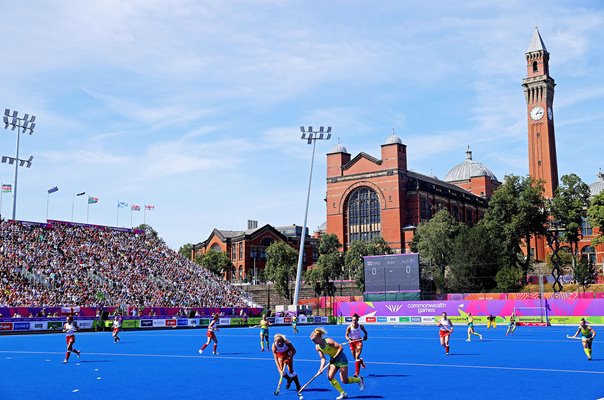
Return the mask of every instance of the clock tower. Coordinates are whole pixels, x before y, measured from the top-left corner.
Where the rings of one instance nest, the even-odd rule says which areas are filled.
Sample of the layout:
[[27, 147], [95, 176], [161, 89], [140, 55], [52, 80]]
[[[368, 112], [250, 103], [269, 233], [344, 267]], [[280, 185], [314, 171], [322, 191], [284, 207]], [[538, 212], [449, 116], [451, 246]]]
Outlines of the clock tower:
[[536, 27], [526, 53], [527, 69], [527, 77], [523, 79], [524, 92], [527, 105], [528, 135], [529, 176], [544, 182], [545, 198], [552, 198], [558, 186], [558, 175], [554, 125], [553, 105], [555, 81], [549, 74], [549, 54], [544, 44], [537, 28]]

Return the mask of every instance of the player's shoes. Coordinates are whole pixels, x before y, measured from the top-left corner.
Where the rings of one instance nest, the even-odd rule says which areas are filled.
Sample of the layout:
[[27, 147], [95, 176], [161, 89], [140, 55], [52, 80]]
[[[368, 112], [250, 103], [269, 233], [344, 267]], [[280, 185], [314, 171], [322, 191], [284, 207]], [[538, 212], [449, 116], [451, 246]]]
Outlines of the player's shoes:
[[198, 352], [200, 355], [203, 354], [203, 350], [201, 349], [199, 349]]
[[482, 342], [483, 338], [482, 335], [479, 335], [479, 338]]
[[68, 361], [69, 360], [65, 359], [64, 358], [63, 363], [68, 363]]
[[336, 396], [336, 400], [338, 400], [347, 399], [348, 397], [347, 393], [344, 392], [342, 393], [337, 397]]
[[303, 396], [301, 395], [299, 395], [299, 400], [304, 400]]
[[364, 379], [363, 377], [359, 377], [360, 381], [359, 382], [359, 389], [361, 392], [365, 390], [365, 386]]
[[466, 342], [470, 342], [472, 340], [470, 339], [466, 339]]
[[82, 351], [76, 351], [76, 355], [78, 358], [79, 360], [81, 352]]
[[219, 355], [220, 354], [216, 351], [213, 351], [214, 356], [215, 355]]

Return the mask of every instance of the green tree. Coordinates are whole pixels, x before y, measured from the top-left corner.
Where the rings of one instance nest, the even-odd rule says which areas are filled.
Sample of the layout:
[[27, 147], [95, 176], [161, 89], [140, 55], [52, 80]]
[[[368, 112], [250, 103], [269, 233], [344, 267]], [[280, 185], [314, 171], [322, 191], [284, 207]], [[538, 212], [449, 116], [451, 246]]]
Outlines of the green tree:
[[453, 257], [454, 253], [454, 245], [455, 239], [460, 231], [460, 224], [451, 216], [447, 210], [443, 209], [435, 214], [432, 219], [419, 225], [416, 231], [416, 248], [422, 258], [430, 263], [429, 271], [432, 275], [432, 277], [438, 291], [445, 291], [445, 270]]
[[582, 224], [583, 220], [586, 216], [586, 210], [589, 204], [590, 192], [589, 186], [583, 182], [577, 174], [571, 174], [562, 176], [560, 185], [556, 191], [556, 196], [552, 199], [550, 212], [552, 216], [564, 229], [560, 238], [563, 242], [567, 242], [570, 246], [570, 252], [572, 256], [572, 260], [573, 270], [576, 263], [579, 242], [582, 237]]
[[585, 292], [585, 286], [595, 283], [596, 270], [594, 264], [589, 261], [587, 257], [581, 257], [574, 270], [574, 278], [578, 285], [582, 287]]
[[159, 236], [158, 232], [148, 224], [141, 224], [138, 226], [134, 228], [137, 229], [145, 231], [145, 234], [154, 238], [158, 239], [163, 242], [163, 241]]
[[[545, 208], [544, 187], [542, 181], [537, 181], [530, 176], [525, 178], [508, 174], [504, 179], [504, 183], [495, 192], [489, 203], [489, 207], [482, 222], [492, 234], [498, 246], [497, 261], [502, 268], [509, 267], [519, 267], [524, 275], [522, 281], [526, 284], [526, 277], [531, 265], [530, 255], [531, 251], [531, 237], [544, 236], [546, 232], [547, 213]], [[524, 256], [523, 247], [526, 248], [526, 257]]]
[[319, 257], [316, 266], [305, 273], [305, 282], [309, 283], [317, 294], [325, 293], [332, 295], [335, 289], [333, 281], [341, 276], [343, 271], [343, 258], [340, 249], [342, 246], [336, 234], [327, 234], [321, 236], [318, 248], [319, 252]]
[[186, 259], [191, 260], [191, 257], [193, 250], [194, 245], [190, 243], [186, 243], [179, 248], [178, 252], [182, 257]]
[[495, 277], [499, 268], [497, 261], [497, 246], [489, 229], [484, 225], [479, 223], [473, 227], [468, 227], [461, 223], [459, 234], [455, 238], [453, 246], [454, 250], [449, 269], [450, 273], [447, 278], [447, 286], [449, 290], [460, 292], [469, 291], [484, 291], [493, 289], [496, 285]]
[[224, 252], [213, 250], [209, 250], [204, 254], [200, 257], [197, 258], [199, 264], [208, 270], [217, 275], [221, 275], [225, 271], [231, 270], [234, 267], [230, 259]]
[[499, 270], [497, 274], [495, 279], [497, 283], [497, 289], [502, 292], [516, 292], [522, 287], [523, 281], [526, 277], [526, 275], [520, 267], [516, 266], [506, 266]]
[[604, 190], [597, 195], [591, 198], [591, 201], [587, 213], [588, 220], [592, 227], [600, 229], [599, 230], [600, 235], [592, 239], [592, 244], [595, 246], [599, 244], [604, 243]]
[[273, 282], [275, 289], [281, 296], [288, 300], [292, 300], [292, 295], [289, 289], [290, 282], [295, 278], [297, 270], [297, 261], [298, 257], [297, 253], [291, 246], [284, 242], [280, 241], [275, 241], [266, 250], [267, 261], [264, 271], [264, 277]]

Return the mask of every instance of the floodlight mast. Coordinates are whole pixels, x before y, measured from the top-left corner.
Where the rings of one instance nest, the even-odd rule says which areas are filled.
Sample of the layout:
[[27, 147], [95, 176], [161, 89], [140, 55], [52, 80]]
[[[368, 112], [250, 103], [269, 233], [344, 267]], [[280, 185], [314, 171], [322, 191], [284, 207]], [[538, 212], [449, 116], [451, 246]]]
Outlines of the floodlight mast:
[[[298, 261], [294, 295], [293, 304], [297, 309], [298, 304], [300, 284], [301, 280], [302, 268], [304, 257], [304, 248], [307, 225], [307, 219], [311, 186], [314, 162], [316, 143], [317, 140], [329, 140], [331, 137], [331, 127], [327, 127], [326, 132], [324, 126], [320, 126], [318, 131], [314, 131], [312, 126], [308, 126], [306, 130], [304, 126], [299, 126], [302, 133], [301, 140], [307, 140], [308, 144], [313, 144], [311, 163], [305, 210], [303, 229], [301, 235]], [[323, 135], [326, 133], [327, 136]]]
[[17, 190], [18, 186], [18, 170], [19, 166], [31, 167], [33, 156], [26, 160], [19, 159], [20, 135], [22, 133], [27, 133], [32, 134], [36, 124], [35, 123], [36, 117], [32, 115], [31, 117], [25, 113], [23, 118], [18, 118], [18, 110], [13, 110], [11, 115], [11, 109], [5, 109], [3, 120], [6, 130], [10, 126], [12, 132], [17, 128], [16, 154], [14, 158], [6, 156], [1, 157], [3, 163], [15, 164], [13, 198], [12, 219], [15, 220], [16, 218]]

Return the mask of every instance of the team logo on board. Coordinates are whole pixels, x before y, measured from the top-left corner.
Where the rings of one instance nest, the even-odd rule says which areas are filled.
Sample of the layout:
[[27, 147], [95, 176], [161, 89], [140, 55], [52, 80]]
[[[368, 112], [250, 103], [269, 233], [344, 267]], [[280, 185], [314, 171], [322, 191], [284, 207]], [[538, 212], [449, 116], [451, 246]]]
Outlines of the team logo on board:
[[400, 305], [385, 305], [385, 306], [389, 311], [393, 313], [396, 313], [404, 306]]

